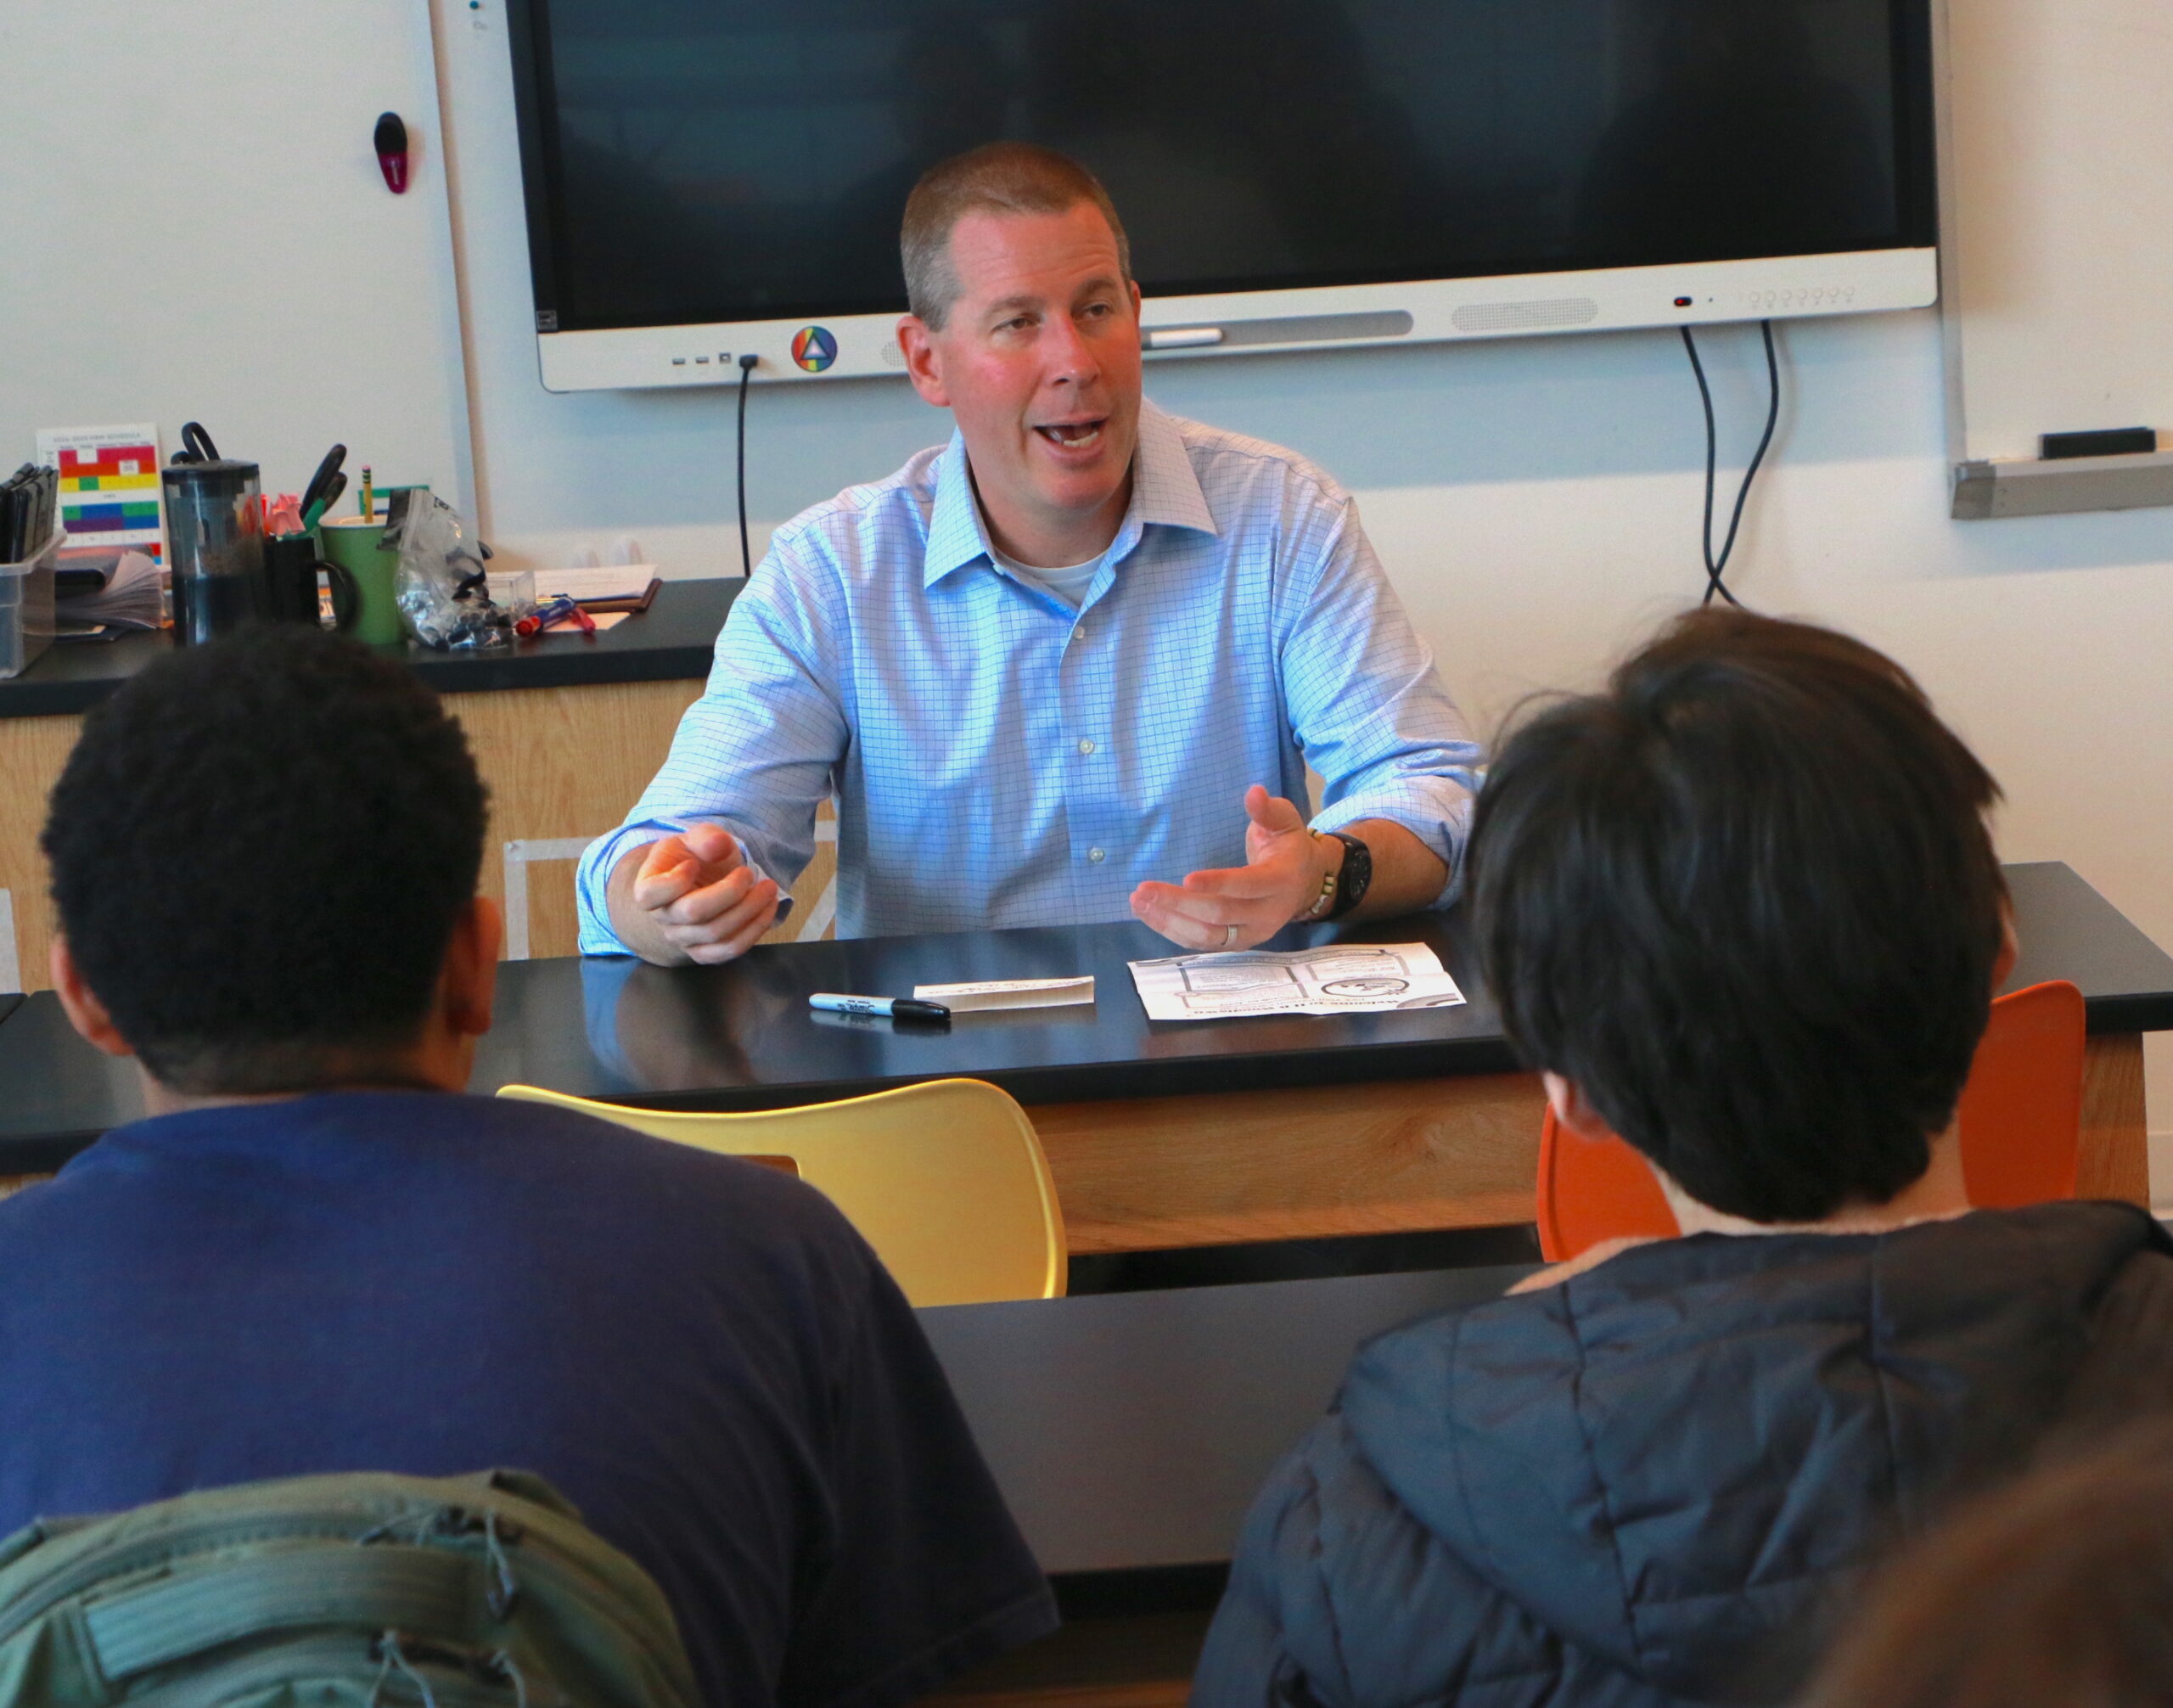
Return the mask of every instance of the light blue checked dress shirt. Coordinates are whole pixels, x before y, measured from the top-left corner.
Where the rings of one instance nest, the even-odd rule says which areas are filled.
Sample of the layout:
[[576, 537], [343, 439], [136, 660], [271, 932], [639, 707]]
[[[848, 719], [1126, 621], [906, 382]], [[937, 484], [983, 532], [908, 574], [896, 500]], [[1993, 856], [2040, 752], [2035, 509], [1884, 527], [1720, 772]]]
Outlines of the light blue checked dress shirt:
[[1327, 475], [1291, 452], [1175, 418], [1143, 405], [1128, 514], [1078, 609], [1003, 571], [992, 558], [961, 438], [918, 454], [887, 480], [850, 489], [781, 528], [722, 627], [705, 694], [683, 716], [668, 758], [621, 827], [589, 846], [578, 874], [583, 952], [620, 952], [609, 921], [605, 885], [625, 852], [698, 820], [727, 828], [761, 870], [789, 884], [811, 858], [817, 805], [839, 801], [838, 933], [852, 936], [1120, 920], [1137, 883], [1245, 862], [1244, 792], [1254, 782], [1303, 804], [1309, 761], [1325, 783], [1318, 829], [1381, 817], [1408, 828], [1457, 871], [1482, 758], [1370, 548], [1351, 500]]

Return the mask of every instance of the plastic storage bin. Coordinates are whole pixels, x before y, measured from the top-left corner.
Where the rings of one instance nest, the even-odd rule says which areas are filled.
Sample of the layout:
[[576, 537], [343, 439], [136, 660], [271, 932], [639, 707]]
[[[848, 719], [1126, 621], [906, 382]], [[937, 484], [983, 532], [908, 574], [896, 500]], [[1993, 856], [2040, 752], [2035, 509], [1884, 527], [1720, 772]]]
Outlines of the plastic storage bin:
[[67, 537], [65, 531], [56, 528], [43, 547], [25, 562], [0, 565], [0, 680], [20, 675], [51, 643], [56, 632], [54, 596], [56, 556]]

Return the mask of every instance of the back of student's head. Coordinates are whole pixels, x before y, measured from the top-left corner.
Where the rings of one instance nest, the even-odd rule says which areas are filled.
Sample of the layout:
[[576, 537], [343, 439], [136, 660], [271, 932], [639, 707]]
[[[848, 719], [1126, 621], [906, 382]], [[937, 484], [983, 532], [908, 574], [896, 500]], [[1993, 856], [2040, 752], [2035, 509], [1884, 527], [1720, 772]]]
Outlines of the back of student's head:
[[1714, 610], [1678, 619], [1615, 671], [1605, 693], [1553, 704], [1524, 722], [1500, 751], [1477, 806], [1468, 872], [1481, 954], [1509, 1037], [1530, 1063], [1571, 1081], [1613, 1128], [1705, 1205], [1764, 1223], [1816, 1220], [1851, 1201], [1884, 1203], [1927, 1170], [1929, 1139], [1948, 1124], [1985, 1021], [2005, 905], [2005, 886], [1984, 819], [1998, 788], [1901, 667], [1869, 647], [1827, 629]]
[[412, 1041], [425, 1019], [456, 923], [474, 894], [482, 850], [485, 794], [459, 727], [409, 669], [351, 642], [296, 628], [265, 628], [165, 658], [94, 708], [53, 793], [43, 840], [61, 929], [81, 975], [151, 1072], [174, 1089], [199, 1094], [292, 1092]]
[[1985, 1497], [1896, 1556], [1872, 1582], [1849, 1618], [1805, 1700], [1805, 1708], [2154, 1708], [2173, 1701], [2173, 1424], [2162, 1418], [2148, 1419], [2089, 1456], [2057, 1465]]

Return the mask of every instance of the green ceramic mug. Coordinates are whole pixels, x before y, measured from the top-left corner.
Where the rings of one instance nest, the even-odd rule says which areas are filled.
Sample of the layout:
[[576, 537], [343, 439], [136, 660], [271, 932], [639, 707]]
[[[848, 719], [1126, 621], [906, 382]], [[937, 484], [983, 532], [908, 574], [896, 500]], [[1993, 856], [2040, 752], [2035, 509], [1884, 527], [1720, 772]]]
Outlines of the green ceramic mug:
[[396, 553], [385, 544], [387, 525], [382, 519], [345, 516], [325, 518], [321, 525], [320, 538], [323, 558], [348, 571], [357, 587], [357, 615], [351, 632], [358, 639], [373, 643], [398, 643], [405, 634], [396, 598]]

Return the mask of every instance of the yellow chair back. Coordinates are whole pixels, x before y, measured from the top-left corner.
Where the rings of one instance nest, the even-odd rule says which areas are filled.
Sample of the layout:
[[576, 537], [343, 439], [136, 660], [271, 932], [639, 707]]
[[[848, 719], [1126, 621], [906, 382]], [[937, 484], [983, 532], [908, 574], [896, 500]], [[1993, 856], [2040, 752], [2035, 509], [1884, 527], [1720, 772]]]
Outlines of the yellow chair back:
[[789, 1160], [802, 1179], [827, 1194], [878, 1254], [914, 1306], [1063, 1296], [1066, 1288], [1067, 1250], [1061, 1212], [1042, 1147], [1026, 1112], [1007, 1093], [982, 1081], [960, 1078], [934, 1081], [842, 1101], [748, 1114], [660, 1111], [598, 1102], [522, 1085], [505, 1085], [497, 1095], [577, 1110], [661, 1138], [733, 1155]]

